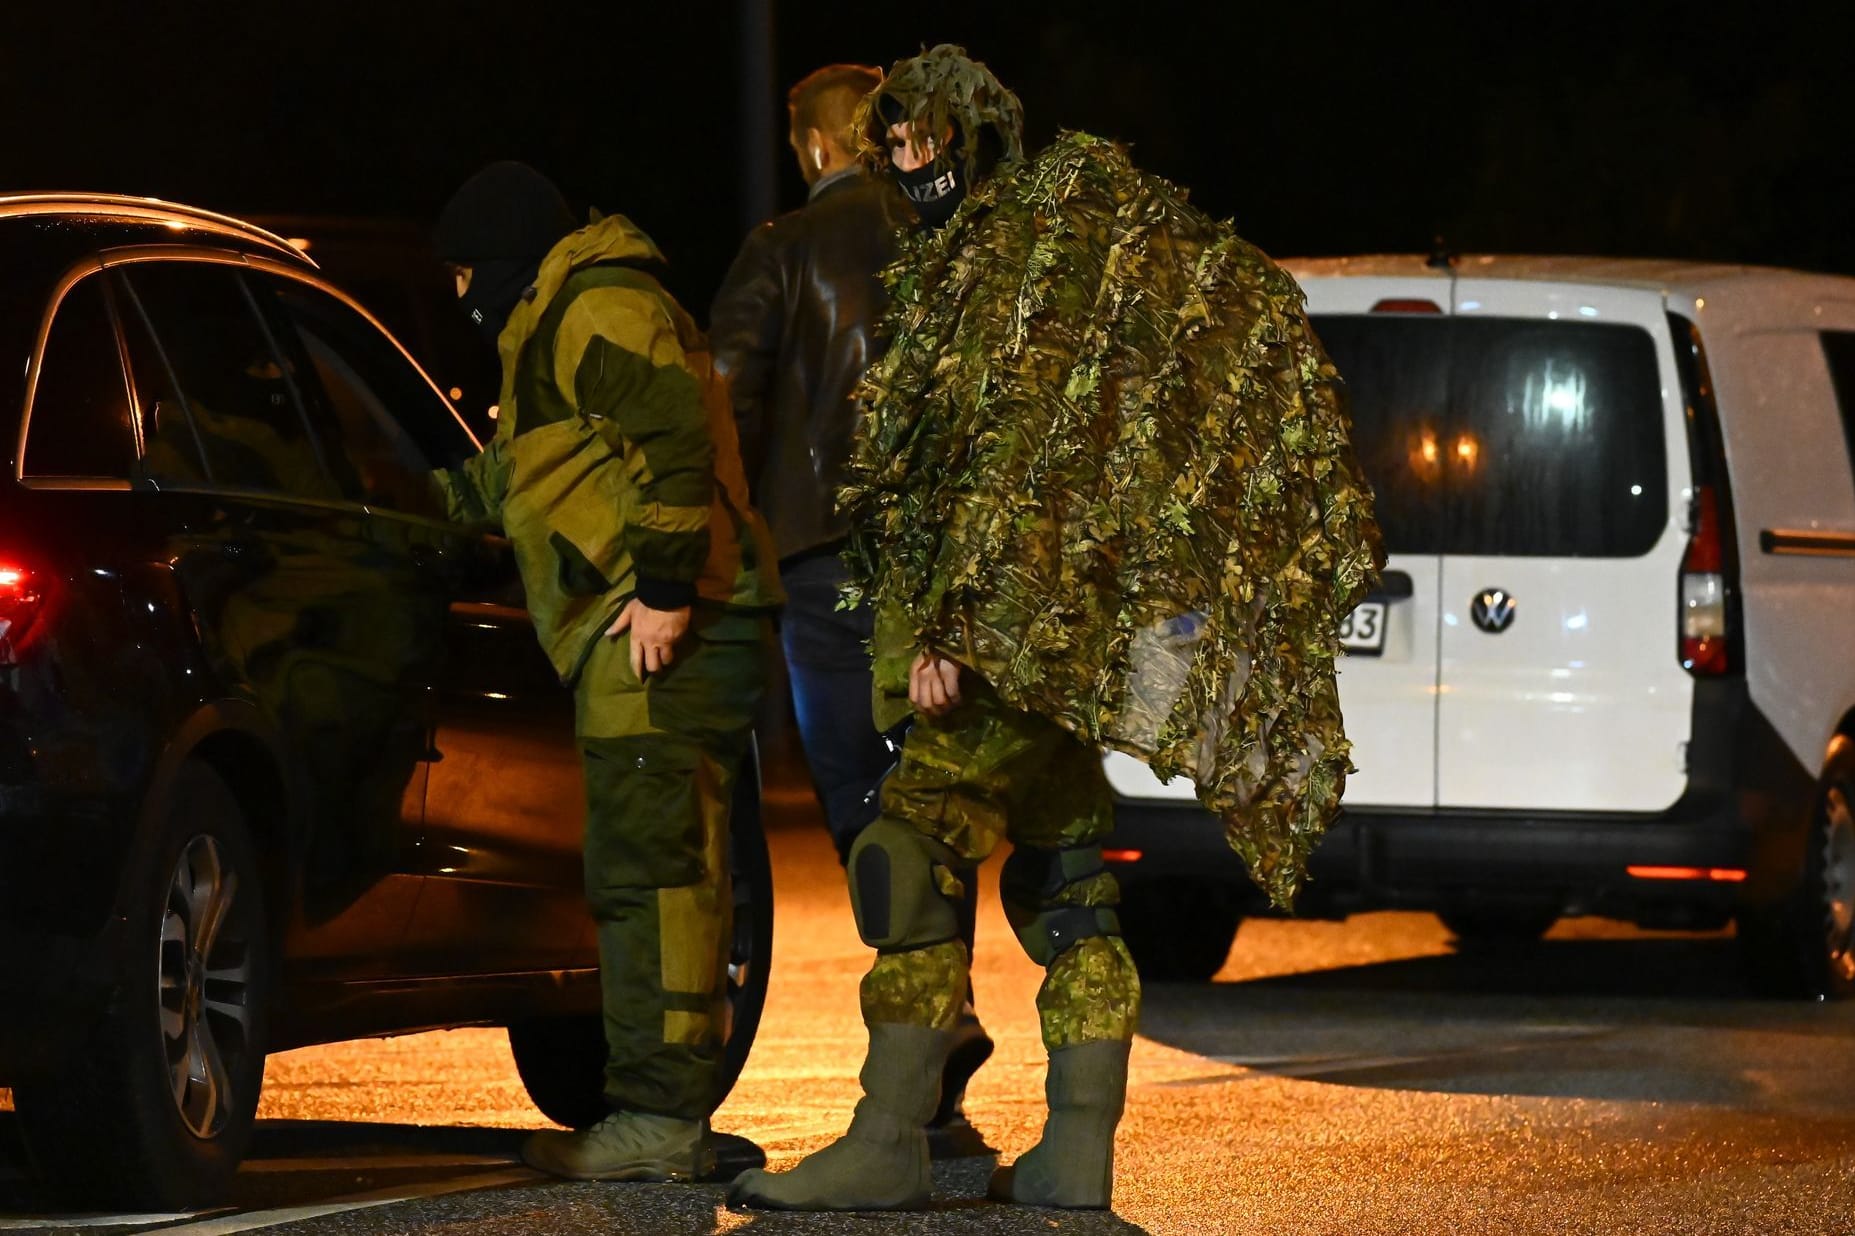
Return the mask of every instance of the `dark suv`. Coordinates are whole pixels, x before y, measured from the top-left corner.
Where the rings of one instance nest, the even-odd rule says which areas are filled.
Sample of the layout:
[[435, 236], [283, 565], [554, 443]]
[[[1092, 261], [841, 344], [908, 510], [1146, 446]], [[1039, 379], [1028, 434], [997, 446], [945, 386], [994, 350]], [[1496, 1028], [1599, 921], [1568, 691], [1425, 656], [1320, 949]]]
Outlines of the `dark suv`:
[[[208, 1199], [234, 1171], [250, 1133], [267, 1052], [327, 1041], [468, 1024], [507, 1025], [523, 1082], [546, 1115], [577, 1126], [601, 1115], [602, 1050], [594, 931], [581, 899], [582, 794], [570, 701], [535, 642], [507, 542], [446, 523], [433, 503], [427, 473], [478, 450], [475, 438], [404, 350], [285, 240], [223, 216], [136, 198], [39, 194], [0, 199], [0, 346], [15, 358], [0, 406], [12, 458], [0, 487], [0, 1007], [0, 1071], [37, 1168], [83, 1201], [172, 1208]], [[728, 1077], [745, 1060], [764, 998], [772, 900], [753, 769], [734, 813], [735, 914]]]

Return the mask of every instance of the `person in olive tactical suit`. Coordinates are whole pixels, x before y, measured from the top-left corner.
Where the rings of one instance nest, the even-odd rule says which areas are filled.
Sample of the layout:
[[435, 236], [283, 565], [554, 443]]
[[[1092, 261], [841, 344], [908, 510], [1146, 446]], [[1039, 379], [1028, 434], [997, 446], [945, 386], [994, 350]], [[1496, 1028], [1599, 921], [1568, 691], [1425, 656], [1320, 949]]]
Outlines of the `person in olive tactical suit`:
[[503, 372], [496, 435], [479, 455], [438, 478], [451, 519], [499, 527], [512, 542], [538, 636], [563, 681], [573, 686], [586, 789], [585, 886], [599, 941], [608, 1058], [605, 1091], [613, 1114], [583, 1132], [539, 1132], [523, 1147], [526, 1162], [545, 1171], [580, 1179], [689, 1180], [713, 1166], [707, 1119], [718, 1102], [731, 900], [726, 862], [729, 803], [768, 670], [771, 611], [782, 601], [771, 541], [748, 501], [731, 412], [701, 332], [651, 273], [663, 258], [649, 238], [621, 215], [599, 218], [577, 231], [556, 187], [525, 164], [499, 163], [479, 171], [445, 206], [434, 236], [439, 255], [454, 267], [464, 309], [498, 345]]

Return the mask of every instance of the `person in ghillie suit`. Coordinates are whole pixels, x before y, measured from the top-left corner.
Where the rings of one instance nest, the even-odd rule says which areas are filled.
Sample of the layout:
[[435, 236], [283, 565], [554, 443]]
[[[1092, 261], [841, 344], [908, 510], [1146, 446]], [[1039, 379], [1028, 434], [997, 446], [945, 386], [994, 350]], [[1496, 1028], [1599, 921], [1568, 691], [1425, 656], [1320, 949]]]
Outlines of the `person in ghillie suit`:
[[970, 961], [952, 926], [950, 900], [1001, 839], [1014, 844], [1000, 882], [1007, 915], [1027, 952], [1048, 970], [1037, 1001], [1049, 1062], [1049, 1114], [1040, 1143], [992, 1178], [993, 1198], [1060, 1207], [1105, 1207], [1141, 992], [1114, 914], [1119, 892], [1100, 855], [1113, 810], [1098, 754], [1104, 746], [1139, 756], [1161, 776], [1188, 775], [1258, 882], [1279, 905], [1289, 905], [1350, 769], [1334, 680], [1339, 626], [1384, 563], [1370, 495], [1352, 454], [1342, 384], [1307, 324], [1299, 286], [1263, 254], [1187, 203], [1182, 191], [1133, 167], [1121, 145], [1073, 131], [1027, 159], [1018, 100], [959, 49], [943, 45], [898, 65], [860, 113], [862, 157], [891, 170], [923, 219], [887, 272], [886, 350], [861, 389], [867, 410], [841, 499], [852, 520], [850, 575], [874, 606], [879, 726], [914, 708], [899, 766], [882, 787], [882, 814], [851, 855], [852, 894], [864, 940], [879, 951], [860, 993], [871, 1041], [849, 1133], [784, 1174], [750, 1173], [736, 1183], [735, 1201], [798, 1210], [921, 1206], [930, 1190], [921, 1130]]

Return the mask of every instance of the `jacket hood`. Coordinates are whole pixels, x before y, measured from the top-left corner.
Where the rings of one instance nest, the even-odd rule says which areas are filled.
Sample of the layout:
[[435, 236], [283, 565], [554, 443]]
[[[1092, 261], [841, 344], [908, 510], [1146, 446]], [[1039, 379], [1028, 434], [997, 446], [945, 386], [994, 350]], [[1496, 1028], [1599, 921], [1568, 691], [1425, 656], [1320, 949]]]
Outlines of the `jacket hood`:
[[649, 236], [622, 214], [599, 216], [595, 213], [593, 222], [565, 237], [550, 250], [542, 262], [534, 286], [533, 304], [545, 306], [575, 271], [602, 262], [619, 260], [664, 263], [666, 259]]

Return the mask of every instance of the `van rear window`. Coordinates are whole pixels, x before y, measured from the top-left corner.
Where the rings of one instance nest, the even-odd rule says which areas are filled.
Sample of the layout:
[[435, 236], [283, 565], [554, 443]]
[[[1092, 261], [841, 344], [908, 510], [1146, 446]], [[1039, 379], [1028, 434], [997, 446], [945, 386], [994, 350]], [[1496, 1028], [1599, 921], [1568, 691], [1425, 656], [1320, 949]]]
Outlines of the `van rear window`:
[[1648, 552], [1669, 522], [1661, 385], [1653, 338], [1640, 327], [1554, 320], [1315, 315], [1312, 323], [1349, 388], [1359, 460], [1376, 491], [1378, 516], [1391, 552], [1574, 557], [1633, 557]]

